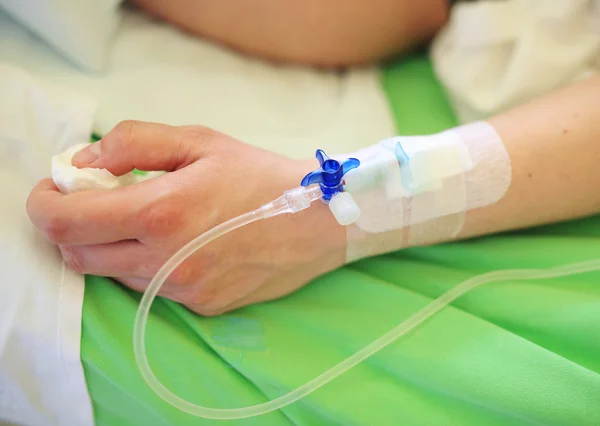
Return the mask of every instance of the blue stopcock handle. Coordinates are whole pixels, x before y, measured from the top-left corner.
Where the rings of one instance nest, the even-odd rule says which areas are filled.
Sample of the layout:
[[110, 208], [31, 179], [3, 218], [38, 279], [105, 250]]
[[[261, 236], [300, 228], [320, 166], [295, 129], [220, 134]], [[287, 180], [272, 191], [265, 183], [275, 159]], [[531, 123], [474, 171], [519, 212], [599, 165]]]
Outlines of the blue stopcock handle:
[[328, 203], [334, 195], [344, 191], [344, 185], [343, 176], [349, 171], [356, 168], [360, 165], [360, 161], [355, 158], [349, 158], [342, 162], [329, 158], [322, 149], [316, 150], [316, 156], [321, 167], [306, 175], [301, 182], [301, 186], [307, 186], [315, 184], [319, 184], [323, 195], [322, 200]]

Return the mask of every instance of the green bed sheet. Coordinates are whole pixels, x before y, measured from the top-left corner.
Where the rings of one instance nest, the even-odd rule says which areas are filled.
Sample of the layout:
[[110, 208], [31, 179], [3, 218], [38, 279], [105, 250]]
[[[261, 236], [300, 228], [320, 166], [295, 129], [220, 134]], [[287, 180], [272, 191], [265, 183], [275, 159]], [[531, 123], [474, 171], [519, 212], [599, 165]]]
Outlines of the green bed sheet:
[[[82, 359], [98, 425], [301, 425], [600, 425], [600, 271], [575, 276], [541, 281], [517, 281], [489, 284], [471, 292], [400, 340], [317, 391], [282, 410], [259, 417], [232, 421], [211, 421], [190, 416], [164, 403], [144, 383], [135, 364], [132, 348], [132, 325], [140, 296], [104, 278], [87, 276], [83, 314]], [[465, 279], [487, 271], [510, 268], [543, 268], [600, 257], [600, 216], [584, 220], [455, 243], [406, 250], [358, 262], [324, 276], [289, 297], [213, 318], [199, 318], [177, 304], [159, 298], [153, 306], [147, 339], [150, 362], [157, 375], [169, 388], [188, 400], [208, 407], [231, 408], [256, 404], [288, 392], [341, 361]], [[425, 56], [416, 55], [384, 68], [381, 78], [401, 135], [437, 132], [456, 124], [453, 114]]]

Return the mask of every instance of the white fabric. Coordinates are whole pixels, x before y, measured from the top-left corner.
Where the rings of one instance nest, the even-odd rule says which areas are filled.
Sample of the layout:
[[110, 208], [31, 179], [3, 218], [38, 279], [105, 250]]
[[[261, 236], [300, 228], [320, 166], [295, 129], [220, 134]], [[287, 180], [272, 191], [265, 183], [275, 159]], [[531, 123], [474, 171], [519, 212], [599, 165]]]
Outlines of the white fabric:
[[[98, 102], [93, 129], [102, 135], [123, 119], [134, 119], [174, 124], [202, 124], [232, 135], [244, 141], [296, 158], [313, 156], [317, 147], [332, 152], [348, 152], [395, 134], [395, 127], [375, 67], [342, 73], [271, 65], [226, 50], [130, 11], [126, 12], [109, 51], [106, 70], [102, 73], [88, 74], [75, 67], [46, 43], [51, 44], [88, 69], [103, 65], [99, 55], [101, 44], [85, 43], [85, 38], [102, 29], [102, 18], [91, 24], [88, 16], [65, 14], [64, 2], [35, 2], [37, 20], [24, 20], [16, 12], [32, 2], [17, 0], [0, 0], [2, 7], [13, 6], [11, 13], [48, 41], [43, 40], [18, 23], [0, 8], [0, 58], [27, 71], [40, 82], [51, 83], [86, 94]], [[37, 179], [50, 176], [51, 158], [74, 144], [86, 141], [90, 133], [92, 106], [70, 95], [64, 95], [44, 84], [31, 88], [32, 81], [23, 75], [4, 69], [1, 77], [0, 116], [0, 177], [15, 184], [2, 186], [0, 195], [7, 210], [2, 212], [0, 262], [0, 420], [31, 425], [91, 425], [93, 418], [79, 357], [83, 279], [62, 267], [57, 250], [32, 229], [24, 210], [27, 194]], [[68, 175], [63, 175], [66, 191], [77, 189], [78, 184]], [[116, 1], [99, 2], [98, 8], [108, 11]], [[43, 31], [57, 25], [64, 27], [53, 36]], [[95, 10], [88, 1], [77, 0], [85, 11]]]
[[249, 143], [296, 158], [313, 156], [317, 147], [330, 152], [347, 152], [396, 134], [393, 118], [380, 84], [378, 70], [374, 67], [344, 72], [322, 71], [290, 66], [278, 66], [240, 55], [179, 31], [168, 25], [151, 20], [134, 11], [125, 11], [110, 56], [108, 69], [103, 74], [86, 74], [72, 67], [38, 40], [6, 16], [0, 16], [0, 57], [19, 65], [32, 73], [62, 86], [72, 88], [92, 96], [100, 102], [95, 119], [95, 129], [102, 135], [123, 119], [135, 119], [173, 124], [200, 124], [214, 128]]
[[436, 74], [448, 91], [457, 115], [462, 122], [479, 120], [600, 71], [600, 0], [480, 0], [476, 2], [458, 3], [453, 6], [448, 24], [435, 39], [431, 49], [431, 56]]
[[81, 143], [73, 146], [61, 153], [56, 155], [52, 159], [52, 177], [54, 182], [62, 193], [66, 194], [81, 191], [93, 189], [111, 189], [137, 183], [163, 174], [163, 172], [147, 172], [142, 175], [131, 172], [121, 176], [116, 176], [106, 169], [88, 168], [84, 168], [80, 169], [72, 165], [71, 161], [73, 156], [79, 151], [89, 145], [89, 143]]
[[0, 7], [16, 19], [58, 51], [80, 66], [90, 70], [100, 70], [105, 67], [110, 45], [119, 22], [120, 14], [118, 7], [122, 0], [0, 0]]
[[95, 103], [71, 93], [35, 81], [23, 71], [0, 63], [0, 177], [1, 220], [0, 269], [0, 421], [31, 426], [77, 425], [86, 426], [93, 424], [92, 409], [83, 373], [80, 356], [81, 312], [84, 288], [83, 277], [65, 268], [57, 249], [35, 230], [26, 214], [25, 203], [29, 193], [38, 180], [49, 175], [51, 157], [71, 145], [89, 139]]

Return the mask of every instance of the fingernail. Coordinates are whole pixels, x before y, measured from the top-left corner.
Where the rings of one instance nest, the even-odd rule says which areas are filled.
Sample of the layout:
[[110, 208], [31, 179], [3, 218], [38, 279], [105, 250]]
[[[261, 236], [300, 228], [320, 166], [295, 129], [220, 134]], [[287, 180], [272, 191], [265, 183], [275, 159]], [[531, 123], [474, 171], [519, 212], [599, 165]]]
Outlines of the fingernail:
[[100, 155], [101, 149], [100, 141], [94, 143], [80, 151], [75, 154], [72, 159], [72, 163], [77, 163], [82, 166], [87, 166], [91, 165], [98, 159]]

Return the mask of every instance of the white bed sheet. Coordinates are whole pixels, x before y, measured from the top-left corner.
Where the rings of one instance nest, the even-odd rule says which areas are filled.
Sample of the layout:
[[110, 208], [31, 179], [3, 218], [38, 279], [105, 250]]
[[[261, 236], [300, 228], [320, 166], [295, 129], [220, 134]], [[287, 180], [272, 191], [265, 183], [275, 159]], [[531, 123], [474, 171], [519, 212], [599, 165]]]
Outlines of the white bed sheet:
[[26, 214], [25, 204], [29, 193], [38, 180], [49, 174], [51, 157], [88, 136], [90, 130], [95, 106], [93, 101], [63, 90], [38, 82], [21, 70], [0, 62], [0, 180], [0, 331], [0, 423], [34, 426], [93, 426], [92, 408], [85, 381], [80, 358], [81, 312], [84, 293], [84, 277], [65, 268], [57, 249], [35, 230]]
[[[20, 68], [35, 77], [40, 86], [46, 88], [48, 83], [71, 89], [94, 100], [98, 105], [93, 121], [93, 129], [101, 135], [121, 120], [134, 119], [177, 124], [200, 124], [212, 127], [250, 143], [296, 158], [313, 156], [316, 149], [323, 148], [330, 154], [350, 152], [393, 135], [395, 131], [392, 117], [375, 68], [358, 69], [342, 73], [273, 65], [242, 56], [181, 32], [132, 11], [125, 11], [104, 73], [85, 73], [47, 43], [0, 11], [0, 61]], [[8, 336], [0, 345], [0, 420], [30, 425], [92, 425], [93, 416], [79, 355], [84, 278], [64, 269], [57, 251], [36, 232], [26, 217], [24, 204], [29, 191], [37, 179], [50, 175], [50, 157], [71, 145], [85, 141], [92, 126], [89, 103], [75, 101], [76, 96], [64, 95], [51, 102], [39, 93], [9, 82], [1, 86], [5, 126], [15, 120], [37, 120], [38, 125], [27, 125], [16, 138], [6, 134], [0, 141], [0, 177], [15, 184], [3, 189], [0, 229], [2, 271], [0, 277], [0, 336]], [[12, 91], [19, 86], [26, 94], [38, 93], [27, 100]], [[48, 112], [31, 114], [36, 103]]]
[[377, 68], [356, 69], [342, 73], [289, 66], [278, 66], [243, 56], [177, 30], [134, 11], [126, 10], [113, 45], [106, 72], [94, 74], [81, 72], [33, 34], [26, 31], [7, 16], [0, 15], [0, 57], [24, 68], [33, 74], [63, 86], [75, 89], [95, 98], [99, 103], [94, 125], [97, 132], [104, 134], [121, 120], [132, 119], [161, 122], [169, 124], [200, 124], [215, 128], [249, 143], [294, 157], [310, 157], [318, 147], [333, 153], [349, 152], [395, 134], [393, 119], [379, 80]]

